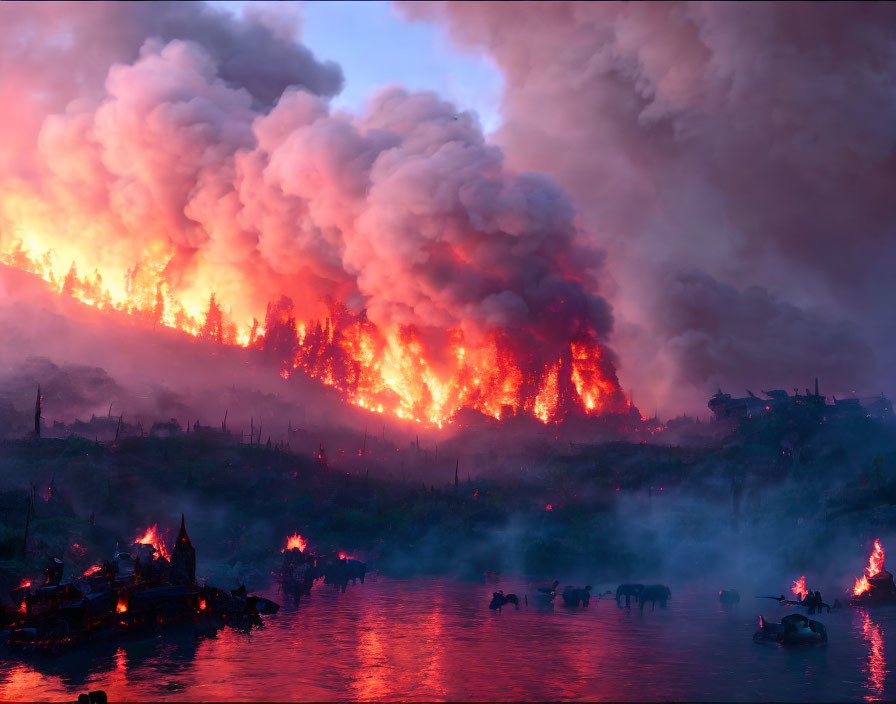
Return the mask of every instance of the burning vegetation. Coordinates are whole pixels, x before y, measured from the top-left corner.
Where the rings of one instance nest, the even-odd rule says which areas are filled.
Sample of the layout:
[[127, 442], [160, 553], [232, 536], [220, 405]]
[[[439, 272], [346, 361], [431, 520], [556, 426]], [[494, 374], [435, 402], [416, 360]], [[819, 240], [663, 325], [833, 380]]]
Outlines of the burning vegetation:
[[123, 299], [115, 299], [102, 286], [103, 277], [97, 273], [90, 279], [80, 279], [74, 266], [63, 276], [54, 269], [52, 255], [34, 259], [17, 242], [12, 250], [0, 255], [0, 262], [41, 276], [59, 292], [102, 310], [117, 310], [132, 316], [137, 324], [164, 325], [214, 343], [256, 349], [277, 366], [284, 379], [300, 372], [338, 390], [346, 401], [375, 413], [384, 413], [438, 427], [451, 422], [461, 409], [472, 409], [497, 419], [518, 415], [529, 415], [546, 423], [559, 422], [571, 414], [587, 416], [628, 412], [629, 407], [619, 387], [614, 364], [592, 330], [585, 326], [561, 346], [557, 358], [546, 360], [526, 349], [506, 331], [494, 328], [475, 342], [467, 341], [461, 329], [447, 330], [440, 338], [446, 346], [433, 347], [413, 325], [388, 334], [368, 320], [365, 311], [355, 315], [340, 303], [328, 300], [326, 318], [298, 321], [291, 300], [285, 296], [268, 305], [263, 325], [256, 320], [240, 335], [213, 294], [198, 318], [185, 314], [181, 305], [163, 293], [170, 290], [161, 277], [166, 267], [134, 267]]

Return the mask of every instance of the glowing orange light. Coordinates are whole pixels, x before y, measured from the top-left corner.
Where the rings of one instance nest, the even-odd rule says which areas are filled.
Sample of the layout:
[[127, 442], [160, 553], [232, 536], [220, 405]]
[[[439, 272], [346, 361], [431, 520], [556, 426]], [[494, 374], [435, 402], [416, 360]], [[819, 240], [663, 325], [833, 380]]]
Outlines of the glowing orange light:
[[296, 533], [294, 535], [287, 538], [287, 544], [286, 549], [289, 550], [293, 549], [297, 549], [301, 552], [304, 552], [307, 546], [307, 542], [302, 536]]
[[27, 604], [25, 600], [23, 600], [20, 605], [18, 609], [19, 612], [23, 613], [27, 613]]
[[201, 610], [201, 611], [206, 609], [206, 600], [202, 599], [199, 602], [199, 610]]
[[20, 583], [18, 588], [22, 588], [31, 587], [33, 582], [29, 579], [23, 579]]
[[0, 263], [30, 272], [47, 281], [56, 291], [101, 310], [120, 311], [147, 326], [166, 326], [219, 344], [266, 349], [272, 339], [292, 340], [291, 353], [280, 360], [280, 376], [289, 381], [297, 370], [336, 389], [348, 402], [374, 413], [386, 413], [421, 424], [443, 427], [464, 407], [498, 419], [519, 415], [535, 416], [545, 423], [559, 422], [572, 406], [587, 415], [621, 412], [630, 406], [621, 393], [612, 365], [593, 333], [587, 331], [559, 348], [555, 363], [527, 362], [501, 331], [488, 331], [474, 346], [459, 329], [444, 330], [447, 343], [435, 353], [414, 328], [382, 330], [361, 314], [350, 313], [341, 303], [330, 302], [326, 319], [297, 321], [288, 302], [270, 303], [263, 326], [249, 314], [240, 322], [233, 321], [228, 307], [217, 299], [211, 279], [202, 285], [209, 293], [203, 297], [197, 290], [182, 291], [168, 278], [175, 253], [162, 245], [149, 246], [141, 260], [126, 267], [121, 261], [100, 272], [90, 253], [73, 251], [65, 245], [64, 261], [40, 242], [49, 235], [35, 227], [35, 233], [22, 229], [20, 238], [8, 240], [0, 251]]
[[88, 577], [102, 570], [102, 567], [99, 565], [93, 565], [83, 572], [83, 576]]
[[127, 612], [128, 608], [126, 600], [122, 596], [117, 603], [116, 608], [116, 613], [122, 613]]
[[863, 624], [863, 634], [870, 647], [869, 658], [869, 664], [870, 684], [878, 697], [865, 697], [869, 700], [876, 699], [883, 694], [887, 669], [882, 631], [880, 625], [871, 621], [870, 616], [866, 611]]
[[809, 592], [806, 587], [805, 576], [804, 574], [800, 578], [793, 583], [792, 591], [794, 594], [799, 596], [801, 600], [805, 599]]
[[870, 585], [868, 580], [883, 571], [884, 565], [885, 554], [878, 538], [874, 543], [872, 554], [870, 555], [868, 565], [865, 569], [865, 574], [860, 578], [856, 578], [855, 584], [853, 590], [853, 595], [858, 596], [869, 590]]
[[164, 542], [159, 535], [157, 525], [157, 523], [146, 529], [143, 536], [134, 541], [139, 544], [152, 545], [158, 556], [170, 560], [170, 555]]

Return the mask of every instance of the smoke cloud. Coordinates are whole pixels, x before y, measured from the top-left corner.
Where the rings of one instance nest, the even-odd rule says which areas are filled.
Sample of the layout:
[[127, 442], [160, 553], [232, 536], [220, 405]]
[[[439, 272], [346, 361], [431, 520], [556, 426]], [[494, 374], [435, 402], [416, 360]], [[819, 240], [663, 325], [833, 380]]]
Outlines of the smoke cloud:
[[460, 45], [493, 57], [504, 74], [503, 125], [495, 137], [513, 168], [552, 174], [573, 197], [588, 243], [608, 250], [603, 286], [618, 318], [612, 343], [620, 353], [620, 381], [634, 387], [636, 398], [675, 413], [685, 404], [704, 413], [706, 393], [715, 384], [800, 386], [817, 374], [828, 392], [876, 391], [879, 377], [893, 392], [893, 325], [887, 308], [894, 289], [887, 265], [894, 253], [892, 196], [894, 131], [894, 7], [875, 4], [523, 3], [511, 9], [500, 3], [399, 3], [408, 17], [443, 22]]
[[[486, 142], [476, 118], [429, 94], [390, 88], [373, 97], [363, 114], [331, 113], [327, 100], [341, 85], [341, 72], [293, 41], [296, 19], [279, 27], [277, 8], [256, 9], [240, 20], [203, 5], [99, 3], [82, 10], [66, 5], [50, 8], [3, 3], [0, 14], [8, 32], [23, 39], [3, 48], [0, 65], [7, 69], [0, 89], [11, 109], [0, 120], [5, 173], [0, 200], [0, 237], [6, 250], [19, 239], [32, 259], [52, 248], [55, 266], [65, 272], [73, 261], [81, 278], [96, 268], [112, 297], [135, 299], [161, 316], [188, 315], [200, 320], [214, 291], [232, 320], [246, 331], [268, 303], [287, 295], [300, 317], [320, 312], [325, 297], [343, 301], [393, 340], [410, 326], [435, 359], [457, 331], [477, 346], [497, 331], [542, 365], [554, 362], [572, 339], [603, 340], [612, 329], [611, 309], [590, 278], [602, 265], [602, 252], [580, 247], [573, 203], [550, 176], [507, 170], [501, 150]], [[610, 352], [602, 360], [605, 376], [616, 385]]]

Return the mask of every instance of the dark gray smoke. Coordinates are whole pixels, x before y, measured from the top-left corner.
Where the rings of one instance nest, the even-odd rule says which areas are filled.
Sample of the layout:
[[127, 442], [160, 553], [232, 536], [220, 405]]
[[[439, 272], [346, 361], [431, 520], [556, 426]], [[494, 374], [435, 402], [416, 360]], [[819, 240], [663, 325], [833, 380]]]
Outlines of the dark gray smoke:
[[889, 308], [893, 293], [893, 197], [896, 96], [891, 79], [896, 69], [896, 7], [874, 3], [685, 3], [681, 4], [535, 3], [428, 3], [400, 5], [409, 16], [443, 22], [461, 46], [490, 55], [504, 73], [503, 125], [497, 137], [512, 167], [551, 173], [569, 191], [587, 222], [589, 241], [607, 249], [622, 384], [634, 386], [636, 399], [676, 413], [683, 403], [705, 412], [705, 394], [714, 384], [761, 385], [788, 374], [788, 388], [820, 374], [828, 391], [877, 390], [880, 376], [892, 394], [896, 331]]

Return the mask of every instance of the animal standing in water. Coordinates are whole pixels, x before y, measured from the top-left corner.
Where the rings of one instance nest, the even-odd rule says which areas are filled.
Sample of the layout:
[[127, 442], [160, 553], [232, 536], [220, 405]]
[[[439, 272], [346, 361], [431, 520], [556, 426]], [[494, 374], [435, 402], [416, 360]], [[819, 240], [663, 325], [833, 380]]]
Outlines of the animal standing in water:
[[562, 596], [565, 606], [575, 607], [580, 604], [584, 607], [588, 607], [590, 600], [590, 595], [591, 586], [589, 585], [583, 589], [570, 586], [565, 587]]
[[719, 593], [719, 599], [721, 603], [726, 604], [734, 604], [739, 603], [740, 599], [739, 593], [735, 590], [721, 590]]
[[517, 595], [512, 593], [504, 595], [503, 590], [493, 592], [493, 597], [491, 602], [489, 605], [489, 609], [496, 610], [501, 614], [502, 607], [507, 604], [510, 603], [514, 604], [515, 608], [519, 610], [519, 601]]
[[625, 607], [630, 609], [630, 600], [633, 596], [637, 601], [640, 597], [641, 592], [645, 589], [643, 584], [622, 584], [617, 588], [616, 595], [617, 606], [622, 609], [621, 598], [625, 596]]
[[643, 614], [644, 605], [649, 600], [652, 604], [652, 610], [655, 610], [656, 603], [659, 602], [661, 608], [665, 608], [669, 599], [671, 598], [671, 591], [666, 585], [650, 585], [645, 587], [641, 592], [639, 600], [639, 608]]

